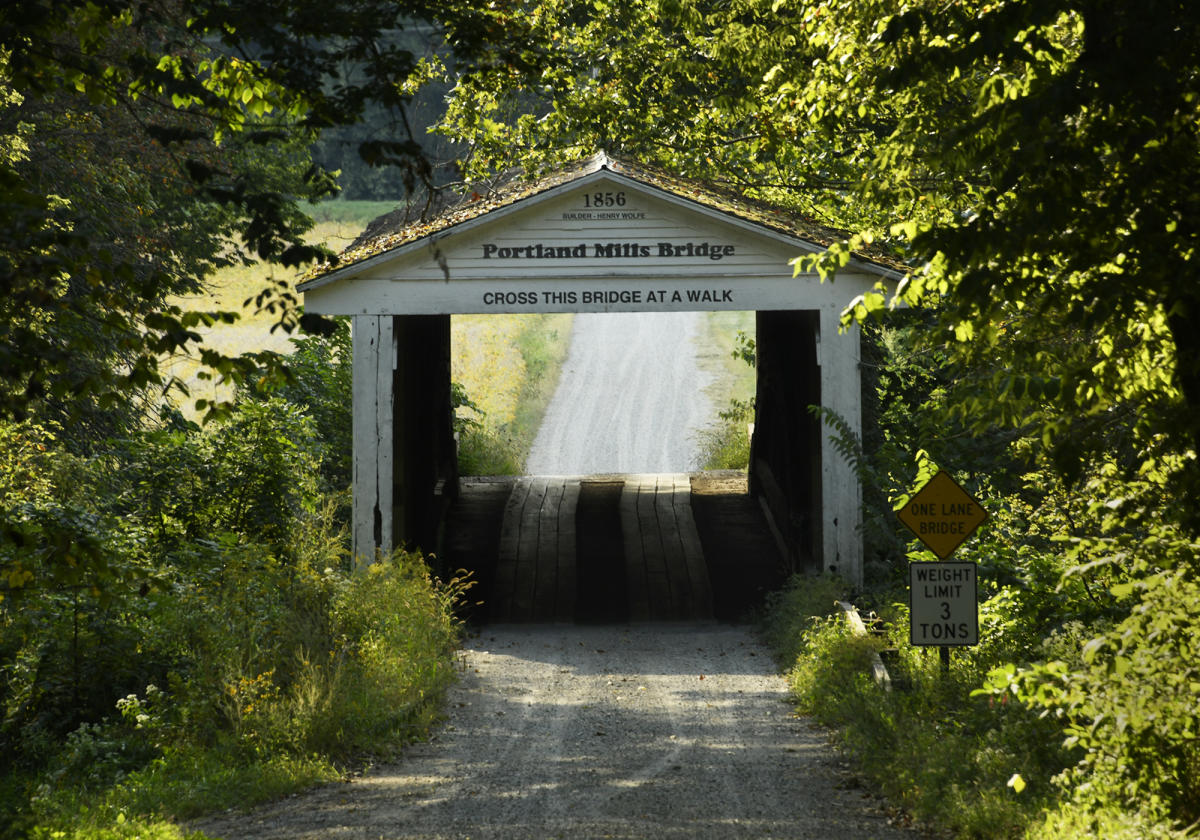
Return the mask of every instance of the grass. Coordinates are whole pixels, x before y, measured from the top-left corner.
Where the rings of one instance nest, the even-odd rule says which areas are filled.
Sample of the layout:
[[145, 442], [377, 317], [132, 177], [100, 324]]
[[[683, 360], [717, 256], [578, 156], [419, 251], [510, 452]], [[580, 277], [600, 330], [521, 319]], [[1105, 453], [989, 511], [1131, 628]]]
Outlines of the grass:
[[252, 762], [232, 760], [227, 750], [211, 748], [176, 751], [133, 773], [101, 797], [58, 797], [53, 829], [34, 830], [33, 836], [69, 840], [104, 840], [120, 838], [190, 838], [201, 840], [205, 835], [184, 830], [179, 823], [208, 814], [233, 809], [242, 810], [321, 783], [343, 779], [343, 773], [330, 762], [316, 757], [280, 755]]
[[[207, 290], [202, 294], [175, 298], [171, 302], [188, 311], [235, 311], [241, 316], [236, 323], [196, 329], [207, 346], [228, 356], [267, 350], [285, 354], [291, 352], [290, 334], [279, 329], [271, 330], [278, 320], [275, 314], [244, 303], [280, 281], [288, 292], [294, 292], [300, 272], [259, 263], [226, 267], [209, 278]], [[322, 244], [336, 252], [343, 250], [361, 233], [372, 219], [395, 208], [395, 203], [362, 201], [331, 201], [307, 208], [315, 223], [307, 238], [309, 242]], [[197, 358], [190, 356], [174, 356], [163, 363], [163, 372], [181, 379], [190, 392], [190, 398], [178, 398], [180, 410], [194, 419], [198, 414], [190, 407], [198, 397], [211, 400], [228, 399], [231, 395], [231, 388], [198, 378], [202, 368]]]
[[748, 469], [750, 454], [750, 437], [748, 423], [753, 422], [753, 414], [741, 408], [749, 405], [755, 394], [756, 381], [754, 368], [734, 356], [739, 332], [755, 337], [755, 312], [707, 312], [707, 336], [697, 358], [701, 368], [713, 376], [713, 382], [705, 391], [715, 407], [726, 416], [719, 417], [702, 435], [700, 440], [705, 469]]
[[733, 355], [737, 346], [737, 336], [740, 331], [754, 339], [756, 313], [752, 311], [720, 311], [706, 313], [707, 333], [704, 346], [698, 350], [697, 359], [702, 368], [714, 376], [714, 382], [708, 387], [708, 394], [715, 404], [722, 405], [733, 399], [745, 402], [754, 396], [756, 385], [754, 368]]
[[[462, 315], [452, 318], [452, 378], [463, 385], [470, 400], [480, 409], [462, 413], [479, 424], [460, 437], [465, 473], [497, 475], [519, 473], [555, 387], [569, 341], [572, 315], [566, 314], [520, 316]], [[266, 350], [287, 354], [293, 350], [289, 334], [272, 328], [277, 318], [271, 313], [242, 305], [275, 281], [282, 280], [288, 291], [293, 291], [297, 277], [267, 265], [233, 266], [215, 274], [206, 293], [173, 301], [187, 310], [222, 310], [242, 313], [238, 322], [199, 330], [207, 345], [227, 355]], [[395, 208], [395, 203], [372, 201], [331, 201], [308, 209], [315, 223], [308, 240], [339, 251], [348, 246], [374, 218]], [[178, 402], [185, 415], [195, 419], [198, 413], [189, 408], [196, 398], [228, 399], [230, 388], [198, 377], [202, 365], [193, 357], [176, 357], [164, 363], [164, 370], [180, 378], [189, 389], [190, 398]]]
[[460, 437], [460, 471], [464, 474], [487, 475], [519, 475], [556, 386], [567, 351], [573, 318], [572, 314], [542, 314], [538, 315], [463, 315], [452, 318], [452, 378], [461, 384], [479, 410], [461, 412], [477, 424]]
[[[250, 679], [239, 677], [248, 662], [271, 652], [237, 645], [253, 634], [230, 627], [230, 638], [207, 653], [223, 661], [195, 663], [194, 670], [222, 673], [220, 697], [203, 696], [207, 683], [180, 673], [171, 692], [140, 698], [137, 728], [110, 720], [71, 736], [87, 760], [63, 759], [60, 772], [47, 773], [32, 802], [28, 832], [32, 837], [74, 839], [203, 837], [185, 833], [177, 823], [206, 814], [249, 807], [325, 781], [341, 778], [347, 767], [360, 766], [366, 758], [394, 757], [405, 744], [424, 736], [439, 717], [443, 692], [456, 676], [455, 656], [460, 628], [453, 610], [467, 583], [436, 584], [420, 555], [402, 554], [369, 567], [368, 573], [337, 577], [301, 574], [319, 588], [332, 586], [333, 600], [319, 620], [328, 624], [320, 653], [285, 637], [294, 632], [299, 639], [307, 622], [302, 614], [288, 618], [279, 634], [277, 667], [296, 671], [283, 689], [273, 683], [276, 666]], [[135, 746], [154, 743], [157, 756], [126, 772], [113, 772]], [[229, 725], [191, 725], [188, 718], [214, 704], [223, 710], [213, 719]], [[305, 604], [319, 599], [315, 590], [297, 599]], [[266, 588], [277, 594], [282, 589], [270, 580]], [[229, 707], [245, 695], [235, 715]]]
[[537, 315], [518, 336], [517, 345], [525, 364], [526, 378], [511, 426], [514, 439], [519, 442], [523, 456], [527, 456], [550, 401], [553, 397], [569, 346], [570, 329], [574, 317], [569, 314]]
[[[1055, 721], [1042, 719], [1026, 708], [971, 695], [984, 681], [989, 664], [973, 658], [971, 649], [956, 651], [950, 672], [944, 674], [934, 650], [911, 647], [907, 641], [907, 614], [895, 614], [887, 637], [852, 636], [842, 618], [831, 613], [832, 601], [847, 590], [836, 578], [794, 577], [787, 588], [771, 597], [765, 633], [785, 670], [798, 709], [834, 729], [863, 776], [919, 822], [951, 837], [996, 840], [1021, 837], [1085, 836], [1089, 834], [1038, 834], [1046, 811], [1056, 809], [1060, 792], [1051, 780], [1070, 760], [1060, 747], [1062, 733]], [[868, 670], [872, 654], [886, 647], [894, 650], [893, 678], [906, 689], [886, 693], [876, 686]], [[1008, 783], [1016, 773], [1028, 784], [1020, 792]], [[1067, 813], [1053, 825], [1079, 819], [1079, 815]]]

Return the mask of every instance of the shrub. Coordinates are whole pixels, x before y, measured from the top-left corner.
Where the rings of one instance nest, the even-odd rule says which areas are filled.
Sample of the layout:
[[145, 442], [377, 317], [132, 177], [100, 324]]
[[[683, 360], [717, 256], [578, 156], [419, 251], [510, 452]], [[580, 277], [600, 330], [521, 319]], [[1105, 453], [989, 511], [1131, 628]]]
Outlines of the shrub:
[[[835, 578], [796, 578], [770, 602], [766, 636], [785, 664], [790, 687], [800, 710], [837, 729], [839, 738], [864, 773], [890, 797], [921, 820], [935, 823], [963, 837], [1009, 837], [1018, 834], [1054, 794], [1050, 779], [1068, 763], [1056, 737], [1057, 725], [1015, 704], [989, 702], [971, 695], [984, 671], [968, 651], [957, 653], [950, 674], [943, 673], [937, 656], [908, 645], [906, 607], [898, 605], [882, 610], [892, 629], [885, 637], [853, 636], [842, 616], [830, 612], [833, 599], [842, 593]], [[886, 646], [897, 650], [893, 676], [908, 689], [885, 692], [875, 685], [870, 669], [873, 654]], [[1031, 781], [1019, 797], [1007, 784], [1015, 773]]]
[[451, 609], [462, 584], [434, 584], [420, 555], [399, 555], [362, 576], [349, 573], [332, 503], [322, 498], [317, 478], [320, 451], [311, 419], [298, 407], [277, 399], [240, 404], [229, 419], [212, 426], [152, 429], [112, 442], [87, 458], [64, 453], [50, 429], [0, 424], [0, 565], [0, 747], [9, 761], [0, 777], [0, 789], [14, 805], [3, 812], [0, 836], [37, 830], [73, 831], [82, 825], [96, 837], [139, 813], [192, 814], [218, 803], [241, 802], [334, 773], [330, 762], [365, 751], [389, 751], [423, 731], [449, 678], [457, 630]]
[[722, 412], [720, 421], [700, 433], [701, 460], [704, 469], [717, 470], [748, 470], [750, 456], [750, 435], [746, 420], [738, 417], [726, 417], [726, 412]]

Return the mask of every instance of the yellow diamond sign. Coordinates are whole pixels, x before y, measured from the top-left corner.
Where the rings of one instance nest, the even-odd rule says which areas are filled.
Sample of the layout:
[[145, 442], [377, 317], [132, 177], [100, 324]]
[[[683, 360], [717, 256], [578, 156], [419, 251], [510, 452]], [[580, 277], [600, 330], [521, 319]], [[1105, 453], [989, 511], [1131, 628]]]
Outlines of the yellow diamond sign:
[[904, 505], [898, 514], [900, 521], [917, 535], [919, 539], [941, 559], [950, 556], [957, 548], [989, 516], [982, 506], [946, 472], [940, 471]]

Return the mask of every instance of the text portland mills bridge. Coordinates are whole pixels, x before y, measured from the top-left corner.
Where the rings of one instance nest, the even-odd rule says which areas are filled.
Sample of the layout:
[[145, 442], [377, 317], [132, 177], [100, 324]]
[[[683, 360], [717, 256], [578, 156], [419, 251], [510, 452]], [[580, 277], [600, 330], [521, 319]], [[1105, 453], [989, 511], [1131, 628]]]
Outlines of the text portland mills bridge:
[[[859, 295], [891, 288], [901, 269], [880, 255], [856, 254], [831, 283], [791, 269], [794, 257], [823, 250], [840, 235], [772, 208], [723, 194], [719, 190], [601, 154], [539, 181], [515, 179], [496, 193], [452, 207], [434, 219], [377, 234], [301, 284], [307, 312], [352, 316], [354, 391], [353, 546], [360, 563], [402, 544], [433, 550], [472, 538], [462, 530], [500, 530], [494, 582], [525, 591], [505, 606], [507, 618], [570, 618], [568, 587], [585, 571], [577, 552], [596, 544], [574, 532], [583, 511], [602, 494], [598, 477], [470, 481], [457, 476], [450, 393], [450, 315], [462, 313], [609, 312], [727, 310], [756, 311], [756, 416], [746, 500], [788, 568], [834, 569], [853, 582], [862, 577], [861, 492], [853, 469], [809, 406], [822, 406], [858, 432], [861, 422], [859, 330], [840, 328], [841, 312]], [[713, 589], [706, 546], [713, 538], [697, 538], [695, 476], [605, 477], [615, 514], [609, 522], [614, 548], [623, 556], [630, 618], [703, 614]], [[447, 513], [484, 496], [501, 515], [446, 524]], [[721, 574], [738, 578], [736, 550]]]
[[484, 259], [495, 257], [502, 259], [583, 259], [590, 257], [603, 259], [640, 258], [705, 257], [714, 261], [736, 255], [736, 246], [731, 244], [686, 242], [679, 244], [668, 242], [659, 242], [652, 245], [635, 242], [614, 242], [589, 244], [583, 243], [573, 246], [532, 244], [509, 246], [505, 247], [489, 242], [482, 245]]

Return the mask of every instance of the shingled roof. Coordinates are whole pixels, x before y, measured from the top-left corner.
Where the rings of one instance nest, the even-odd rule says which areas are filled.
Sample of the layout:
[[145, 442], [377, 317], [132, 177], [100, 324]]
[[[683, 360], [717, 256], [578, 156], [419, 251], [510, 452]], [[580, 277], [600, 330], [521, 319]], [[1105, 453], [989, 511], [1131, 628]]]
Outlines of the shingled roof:
[[[602, 170], [607, 170], [704, 207], [825, 248], [850, 237], [848, 232], [816, 223], [784, 208], [746, 197], [713, 184], [682, 178], [655, 167], [612, 157], [606, 153], [600, 153], [537, 178], [531, 178], [518, 169], [505, 173], [492, 186], [476, 188], [457, 202], [447, 203], [441, 210], [425, 208], [427, 217], [414, 220], [412, 209], [402, 208], [375, 219], [357, 239], [332, 262], [315, 265], [304, 279], [307, 284], [335, 271], [340, 272], [387, 252], [445, 231], [499, 209], [514, 205]], [[854, 252], [856, 258], [891, 272], [906, 273], [907, 267], [881, 249]]]

